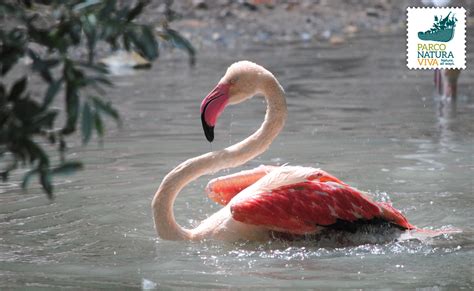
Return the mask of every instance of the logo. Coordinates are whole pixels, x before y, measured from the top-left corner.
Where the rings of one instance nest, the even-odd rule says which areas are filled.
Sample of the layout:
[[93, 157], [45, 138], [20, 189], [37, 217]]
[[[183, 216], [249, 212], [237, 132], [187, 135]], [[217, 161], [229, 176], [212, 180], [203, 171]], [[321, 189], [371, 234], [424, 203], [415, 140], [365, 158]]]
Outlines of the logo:
[[464, 8], [407, 8], [408, 19], [407, 32], [407, 64], [410, 69], [465, 69], [465, 35], [466, 25]]
[[457, 20], [453, 15], [450, 19], [451, 12], [449, 12], [447, 16], [443, 18], [436, 16], [434, 16], [434, 23], [431, 29], [424, 32], [418, 32], [418, 37], [420, 40], [431, 41], [444, 42], [448, 42], [452, 40], [454, 34], [454, 30]]

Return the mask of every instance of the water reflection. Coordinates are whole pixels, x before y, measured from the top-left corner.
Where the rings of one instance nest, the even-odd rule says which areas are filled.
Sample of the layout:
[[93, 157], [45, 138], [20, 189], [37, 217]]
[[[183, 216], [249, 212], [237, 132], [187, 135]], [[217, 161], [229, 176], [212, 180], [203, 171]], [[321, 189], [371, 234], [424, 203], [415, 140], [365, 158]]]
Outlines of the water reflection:
[[441, 147], [440, 151], [449, 150], [453, 150], [452, 147], [453, 143], [452, 140], [454, 133], [452, 128], [456, 121], [457, 111], [457, 105], [456, 99], [447, 99], [442, 97], [438, 97], [436, 101], [437, 108], [436, 112], [437, 122], [439, 133], [439, 143]]
[[[445, 286], [472, 288], [472, 259], [474, 255], [473, 176], [474, 113], [473, 96], [461, 96], [456, 104], [446, 104], [427, 96], [433, 89], [427, 73], [406, 70], [404, 35], [381, 38], [359, 38], [350, 47], [330, 48], [318, 46], [300, 46], [260, 47], [233, 55], [217, 56], [203, 52], [195, 69], [189, 69], [186, 63], [163, 60], [148, 72], [115, 78], [118, 86], [109, 94], [126, 119], [120, 131], [110, 124], [104, 147], [75, 148], [75, 155], [85, 161], [87, 169], [75, 176], [56, 180], [57, 198], [51, 203], [45, 199], [38, 184], [33, 183], [26, 194], [17, 188], [22, 176], [13, 177], [10, 184], [0, 186], [0, 255], [1, 289], [28, 286], [46, 288], [174, 288], [178, 287], [227, 288], [231, 286], [246, 288], [305, 288], [326, 287], [375, 288], [388, 285], [394, 288]], [[324, 245], [306, 241], [287, 243], [283, 242], [227, 244], [213, 241], [199, 243], [162, 241], [156, 237], [151, 217], [150, 201], [165, 174], [183, 160], [209, 151], [210, 147], [203, 137], [199, 116], [200, 101], [213, 86], [228, 65], [237, 59], [251, 59], [271, 69], [286, 89], [289, 108], [288, 124], [269, 151], [240, 169], [255, 167], [262, 163], [319, 166], [360, 189], [369, 190], [380, 200], [389, 200], [417, 226], [434, 228], [461, 227], [464, 233], [427, 241], [407, 240], [348, 246]], [[236, 107], [232, 107], [221, 116], [213, 149], [222, 148], [243, 139], [261, 124], [264, 112], [263, 100], [255, 99]], [[202, 189], [211, 177], [203, 177], [185, 188], [176, 201], [175, 212], [178, 222], [190, 228], [220, 207], [207, 199]], [[460, 93], [470, 94], [468, 80], [474, 80], [473, 71], [464, 71], [460, 83]]]

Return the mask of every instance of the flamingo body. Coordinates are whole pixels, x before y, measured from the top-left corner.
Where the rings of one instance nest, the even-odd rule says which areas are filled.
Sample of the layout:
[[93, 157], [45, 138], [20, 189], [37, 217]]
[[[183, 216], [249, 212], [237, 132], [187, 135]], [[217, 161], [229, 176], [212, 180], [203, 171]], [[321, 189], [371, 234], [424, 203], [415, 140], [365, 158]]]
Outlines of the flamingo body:
[[368, 195], [349, 186], [323, 171], [319, 169], [307, 167], [296, 167], [284, 166], [274, 170], [250, 187], [238, 194], [230, 202], [230, 209], [233, 219], [248, 224], [262, 226], [269, 230], [295, 234], [308, 234], [318, 232], [339, 222], [369, 221], [373, 219], [383, 220], [405, 229], [412, 229], [413, 227], [401, 213], [388, 205], [373, 201]]
[[[332, 229], [342, 224], [348, 225], [361, 223], [386, 222], [400, 229], [410, 229], [414, 228], [400, 212], [387, 203], [375, 202], [367, 194], [349, 186], [322, 170], [309, 167], [289, 166], [276, 167], [272, 166], [261, 166], [254, 169], [245, 171], [211, 180], [206, 190], [216, 189], [220, 182], [226, 181], [226, 187], [220, 190], [226, 189], [229, 195], [227, 199], [232, 195], [231, 189], [239, 189], [231, 183], [238, 185], [243, 185], [242, 181], [248, 181], [249, 175], [266, 174], [256, 181], [231, 197], [226, 206], [202, 222], [197, 228], [192, 230], [193, 239], [210, 237], [228, 241], [242, 240], [263, 241], [276, 237], [293, 239], [294, 236], [316, 234], [327, 229]], [[217, 193], [210, 192], [210, 196]]]

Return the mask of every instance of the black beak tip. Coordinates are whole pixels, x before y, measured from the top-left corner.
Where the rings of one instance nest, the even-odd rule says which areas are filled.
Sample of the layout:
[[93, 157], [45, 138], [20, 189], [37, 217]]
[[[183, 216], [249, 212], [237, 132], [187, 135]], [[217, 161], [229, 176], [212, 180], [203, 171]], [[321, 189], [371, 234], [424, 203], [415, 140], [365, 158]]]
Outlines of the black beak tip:
[[203, 128], [206, 138], [209, 142], [212, 142], [214, 139], [214, 126], [209, 126], [206, 122], [204, 118], [204, 114], [202, 114], [201, 117], [202, 124]]
[[210, 126], [204, 129], [204, 130], [206, 138], [209, 142], [212, 142], [214, 139], [214, 127]]

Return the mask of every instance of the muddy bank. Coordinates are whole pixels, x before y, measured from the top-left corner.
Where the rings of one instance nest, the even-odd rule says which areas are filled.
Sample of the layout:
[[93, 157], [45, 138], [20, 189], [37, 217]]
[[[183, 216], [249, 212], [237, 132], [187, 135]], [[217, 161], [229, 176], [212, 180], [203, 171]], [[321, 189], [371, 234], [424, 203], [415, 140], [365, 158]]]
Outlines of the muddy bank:
[[[424, 6], [423, 1], [403, 0], [364, 0], [360, 1], [350, 0], [339, 0], [335, 1], [323, 0], [315, 1], [305, 0], [301, 1], [287, 0], [242, 0], [238, 1], [226, 0], [187, 0], [174, 2], [171, 7], [178, 12], [179, 18], [170, 25], [185, 35], [197, 49], [222, 48], [238, 49], [247, 47], [257, 43], [324, 42], [334, 45], [340, 45], [360, 34], [383, 34], [401, 32], [406, 28], [406, 7], [411, 6]], [[150, 20], [159, 21], [156, 17], [163, 8], [163, 4], [153, 2], [143, 18]], [[467, 1], [451, 1], [452, 6], [463, 6], [472, 11], [471, 7], [474, 3]]]

